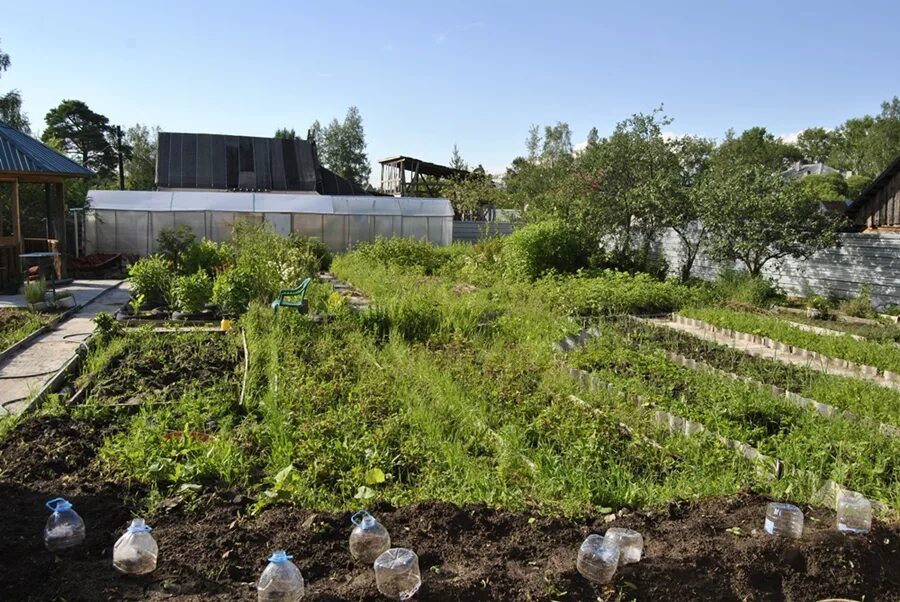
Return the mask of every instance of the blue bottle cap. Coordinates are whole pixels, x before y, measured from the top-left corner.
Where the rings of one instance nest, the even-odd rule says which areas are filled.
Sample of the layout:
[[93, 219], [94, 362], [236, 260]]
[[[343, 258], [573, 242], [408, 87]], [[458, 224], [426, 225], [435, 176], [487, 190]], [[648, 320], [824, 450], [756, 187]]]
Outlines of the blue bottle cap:
[[133, 520], [129, 527], [127, 529], [128, 532], [133, 533], [144, 533], [148, 532], [152, 530], [150, 526], [146, 525], [144, 519], [138, 518]]
[[352, 515], [351, 519], [351, 523], [364, 529], [371, 528], [374, 524], [376, 522], [373, 516], [365, 510], [361, 510]]
[[64, 498], [58, 497], [45, 502], [46, 507], [54, 512], [62, 512], [72, 509], [72, 504]]
[[277, 550], [269, 559], [270, 562], [278, 564], [286, 562], [292, 559], [293, 557], [292, 555], [288, 555], [284, 550]]

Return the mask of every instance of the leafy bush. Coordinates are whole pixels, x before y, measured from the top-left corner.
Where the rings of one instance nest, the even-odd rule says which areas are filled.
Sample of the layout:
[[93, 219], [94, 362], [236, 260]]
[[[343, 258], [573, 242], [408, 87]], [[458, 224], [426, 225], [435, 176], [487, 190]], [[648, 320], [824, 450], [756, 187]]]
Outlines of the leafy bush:
[[841, 311], [850, 316], [862, 318], [873, 318], [877, 316], [877, 312], [875, 311], [872, 303], [871, 288], [870, 284], [863, 284], [860, 288], [858, 294], [855, 298], [844, 301], [840, 306]]
[[771, 282], [762, 277], [754, 277], [743, 271], [727, 269], [721, 271], [712, 285], [718, 297], [723, 301], [735, 304], [753, 305], [759, 307], [767, 307], [784, 297]]
[[566, 273], [574, 272], [586, 265], [586, 253], [580, 237], [561, 221], [552, 220], [529, 225], [514, 232], [504, 241], [501, 254], [504, 274], [515, 279], [527, 279], [534, 280], [549, 272]]
[[216, 272], [224, 268], [231, 260], [231, 251], [227, 244], [220, 244], [204, 238], [198, 242], [194, 242], [186, 248], [179, 262], [179, 272], [188, 275], [193, 274], [200, 270], [204, 271], [208, 276], [213, 277]]
[[316, 237], [306, 237], [295, 234], [291, 234], [290, 239], [293, 247], [302, 251], [315, 260], [316, 264], [316, 271], [326, 271], [330, 269], [333, 256], [323, 241]]
[[243, 313], [247, 308], [254, 295], [254, 288], [251, 281], [251, 274], [239, 268], [229, 268], [219, 274], [214, 281], [212, 289], [212, 300], [225, 314], [234, 315]]
[[537, 282], [534, 287], [535, 293], [553, 301], [557, 308], [569, 315], [590, 316], [624, 313], [659, 313], [670, 312], [685, 306], [705, 302], [703, 290], [680, 284], [674, 281], [660, 282], [644, 272], [633, 275], [623, 272], [607, 270], [600, 273], [582, 274], [576, 277], [547, 277]]
[[176, 229], [163, 228], [157, 237], [157, 250], [159, 255], [171, 262], [176, 269], [180, 269], [180, 265], [185, 255], [190, 247], [195, 244], [196, 237], [189, 226], [182, 224]]
[[153, 255], [146, 258], [141, 259], [130, 266], [128, 280], [133, 284], [133, 291], [135, 295], [143, 295], [148, 303], [156, 305], [164, 303], [168, 298], [172, 280], [171, 263], [160, 255]]
[[374, 243], [365, 243], [358, 246], [355, 252], [363, 258], [379, 263], [413, 269], [424, 275], [431, 275], [447, 262], [448, 256], [432, 244], [407, 238], [393, 237], [391, 238], [378, 238]]
[[175, 278], [172, 285], [171, 294], [175, 306], [178, 310], [191, 314], [200, 313], [211, 299], [213, 282], [203, 270], [199, 270], [192, 275], [183, 275]]

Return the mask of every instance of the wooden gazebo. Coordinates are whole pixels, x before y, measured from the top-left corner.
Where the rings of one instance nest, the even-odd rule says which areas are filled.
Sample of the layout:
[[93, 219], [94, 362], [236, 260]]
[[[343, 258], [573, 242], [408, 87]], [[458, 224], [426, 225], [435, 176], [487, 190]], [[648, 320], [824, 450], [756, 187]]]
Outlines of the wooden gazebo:
[[[9, 187], [10, 194], [2, 197], [8, 197], [10, 205], [8, 212], [6, 207], [0, 206], [0, 292], [9, 288], [10, 282], [15, 282], [17, 273], [21, 273], [22, 267], [19, 255], [28, 252], [58, 251], [62, 259], [66, 253], [66, 226], [65, 181], [70, 178], [88, 178], [94, 176], [93, 172], [64, 155], [12, 127], [0, 120], [0, 187]], [[21, 222], [20, 189], [21, 184], [43, 184], [46, 216], [45, 237], [27, 238], [23, 236]], [[58, 277], [64, 277], [66, 269], [66, 261], [60, 260], [55, 267]], [[4, 219], [4, 215], [10, 216], [9, 223]]]

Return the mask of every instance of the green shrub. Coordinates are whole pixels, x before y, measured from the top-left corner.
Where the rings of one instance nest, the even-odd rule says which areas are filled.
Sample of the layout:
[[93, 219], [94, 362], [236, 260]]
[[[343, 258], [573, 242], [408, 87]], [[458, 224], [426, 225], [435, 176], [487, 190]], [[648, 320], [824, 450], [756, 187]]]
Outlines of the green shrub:
[[379, 263], [413, 269], [424, 275], [431, 275], [446, 263], [449, 256], [441, 252], [441, 250], [430, 243], [402, 237], [393, 237], [391, 238], [378, 238], [374, 243], [364, 243], [358, 246], [355, 252], [364, 258]]
[[146, 258], [141, 259], [130, 266], [128, 280], [132, 283], [133, 293], [137, 295], [143, 295], [148, 303], [158, 305], [168, 300], [173, 275], [171, 270], [172, 264], [162, 256], [153, 255]]
[[586, 253], [580, 237], [561, 221], [552, 220], [529, 225], [514, 232], [504, 241], [501, 253], [504, 274], [511, 278], [534, 280], [549, 272], [566, 273], [574, 272], [586, 265]]
[[156, 239], [157, 245], [157, 252], [165, 259], [171, 262], [175, 269], [179, 270], [183, 259], [189, 248], [195, 244], [196, 237], [189, 226], [183, 224], [174, 229], [166, 228], [162, 229]]
[[440, 328], [442, 315], [439, 308], [427, 298], [421, 295], [411, 294], [397, 300], [389, 306], [388, 311], [391, 326], [395, 332], [406, 341], [415, 342], [425, 342]]
[[862, 284], [856, 297], [845, 301], [840, 304], [841, 311], [850, 316], [862, 318], [873, 318], [877, 316], [877, 312], [875, 311], [872, 303], [871, 288], [870, 284]]
[[27, 303], [33, 304], [45, 301], [46, 287], [46, 282], [42, 277], [41, 279], [27, 282], [24, 287], [24, 295]]
[[175, 278], [172, 285], [171, 294], [175, 307], [180, 311], [191, 314], [195, 314], [201, 312], [212, 297], [212, 280], [204, 271], [199, 270], [192, 275], [183, 275]]
[[185, 249], [178, 263], [180, 273], [190, 275], [200, 270], [204, 271], [208, 276], [213, 277], [217, 271], [221, 271], [231, 260], [231, 253], [229, 247], [224, 243], [220, 245], [213, 241], [204, 238], [198, 242], [194, 242]]
[[316, 237], [307, 237], [295, 234], [290, 235], [290, 241], [294, 248], [301, 250], [309, 256], [315, 259], [316, 264], [316, 271], [326, 271], [330, 269], [333, 256], [323, 241]]
[[214, 281], [212, 289], [212, 300], [225, 314], [236, 315], [243, 313], [247, 308], [254, 295], [254, 288], [251, 281], [251, 274], [239, 268], [229, 268], [220, 273]]
[[718, 297], [723, 301], [735, 304], [753, 305], [759, 307], [767, 307], [783, 298], [783, 296], [771, 282], [762, 277], [752, 277], [747, 272], [730, 269], [720, 271], [712, 286]]

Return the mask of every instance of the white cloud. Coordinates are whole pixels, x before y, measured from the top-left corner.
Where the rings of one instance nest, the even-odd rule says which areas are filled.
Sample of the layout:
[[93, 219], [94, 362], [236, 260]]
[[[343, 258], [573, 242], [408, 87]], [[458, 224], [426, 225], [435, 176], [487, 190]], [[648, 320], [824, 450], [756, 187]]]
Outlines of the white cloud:
[[447, 33], [443, 32], [436, 35], [435, 35], [434, 39], [436, 44], [440, 45], [447, 41]]
[[799, 134], [801, 134], [803, 130], [800, 130], [795, 132], [779, 135], [778, 138], [783, 142], [789, 144], [796, 144], [798, 140]]

